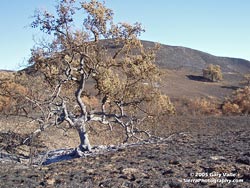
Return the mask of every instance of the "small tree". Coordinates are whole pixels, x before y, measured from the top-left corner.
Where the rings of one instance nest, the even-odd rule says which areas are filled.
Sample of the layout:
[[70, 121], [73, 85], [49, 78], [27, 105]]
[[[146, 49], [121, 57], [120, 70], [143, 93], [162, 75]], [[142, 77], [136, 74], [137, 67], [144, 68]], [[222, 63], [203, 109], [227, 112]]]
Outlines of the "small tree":
[[[31, 117], [39, 122], [40, 128], [32, 135], [34, 136], [46, 128], [66, 122], [79, 133], [80, 143], [76, 150], [80, 156], [82, 152], [92, 150], [88, 137], [86, 125], [93, 122], [99, 122], [110, 126], [111, 127], [116, 124], [122, 127], [126, 135], [125, 142], [130, 138], [134, 138], [141, 139], [137, 136], [142, 133], [150, 137], [150, 133], [138, 127], [149, 117], [151, 118], [155, 115], [152, 109], [156, 103], [152, 103], [152, 101], [159, 99], [162, 112], [166, 114], [174, 113], [174, 107], [167, 96], [163, 96], [155, 86], [158, 81], [160, 73], [154, 62], [155, 58], [155, 52], [158, 48], [158, 46], [152, 49], [145, 49], [137, 37], [144, 31], [139, 23], [132, 25], [125, 23], [113, 24], [113, 11], [107, 8], [104, 3], [101, 3], [95, 0], [78, 4], [75, 0], [61, 0], [56, 7], [56, 15], [52, 14], [47, 11], [37, 11], [31, 26], [39, 29], [53, 38], [52, 42], [43, 42], [32, 49], [32, 56], [30, 61], [37, 74], [41, 75], [44, 80], [38, 88], [44, 88], [41, 95], [31, 95], [25, 98], [35, 106], [36, 114]], [[85, 85], [92, 84], [97, 92], [96, 98], [99, 102], [99, 108], [91, 109], [87, 108], [86, 98], [91, 93]], [[75, 22], [76, 17], [82, 22], [81, 28], [77, 28]], [[78, 18], [82, 14], [84, 18]], [[147, 106], [151, 101], [151, 107]]]
[[222, 80], [222, 74], [221, 69], [219, 65], [214, 65], [210, 64], [206, 69], [203, 69], [203, 77], [213, 82], [220, 81]]

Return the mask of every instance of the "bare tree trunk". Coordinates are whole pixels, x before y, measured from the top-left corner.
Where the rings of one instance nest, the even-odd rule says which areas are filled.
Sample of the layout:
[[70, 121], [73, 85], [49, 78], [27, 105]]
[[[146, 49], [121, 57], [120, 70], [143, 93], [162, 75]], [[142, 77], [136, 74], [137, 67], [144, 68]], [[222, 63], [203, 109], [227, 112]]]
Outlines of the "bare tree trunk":
[[77, 130], [79, 135], [80, 141], [80, 143], [79, 147], [80, 151], [84, 152], [87, 151], [91, 151], [91, 147], [88, 137], [88, 133], [87, 135], [85, 124], [82, 124]]
[[76, 150], [76, 155], [81, 156], [82, 156], [83, 152], [90, 151], [91, 151], [91, 146], [89, 141], [88, 136], [86, 129], [86, 122], [84, 121], [84, 117], [77, 119], [74, 123], [74, 125], [76, 129], [78, 132], [80, 140], [80, 145], [76, 148], [75, 152]]

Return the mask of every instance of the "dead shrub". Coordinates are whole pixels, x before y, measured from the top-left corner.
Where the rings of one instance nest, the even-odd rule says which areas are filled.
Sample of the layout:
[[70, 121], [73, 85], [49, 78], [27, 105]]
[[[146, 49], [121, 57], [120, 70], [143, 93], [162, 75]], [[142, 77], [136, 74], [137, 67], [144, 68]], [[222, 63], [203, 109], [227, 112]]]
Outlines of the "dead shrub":
[[10, 105], [11, 102], [9, 97], [4, 96], [0, 96], [0, 113], [6, 110], [7, 109], [9, 109]]
[[17, 83], [16, 84], [14, 80], [4, 80], [6, 81], [1, 80], [0, 85], [0, 112], [2, 112], [9, 111], [13, 106], [14, 108], [16, 107], [24, 100], [24, 96], [26, 96], [28, 92], [27, 93], [27, 88]]
[[219, 109], [219, 105], [218, 101], [214, 100], [215, 99], [199, 98], [195, 98], [197, 99], [190, 100], [190, 102], [188, 104], [188, 109], [194, 114], [195, 112], [195, 114], [212, 115], [217, 115], [221, 113]]
[[231, 97], [227, 98], [226, 99], [223, 104], [222, 106], [222, 110], [224, 114], [250, 114], [250, 87], [246, 86], [246, 87], [239, 89], [234, 92], [233, 93]]
[[206, 98], [202, 97], [204, 98], [192, 98], [194, 99], [186, 98], [182, 98], [174, 99], [173, 102], [176, 108], [176, 114], [179, 115], [220, 115], [221, 113], [220, 106], [220, 102], [217, 100], [213, 98]]
[[224, 103], [222, 109], [223, 109], [223, 113], [228, 114], [239, 114], [241, 113], [239, 105], [235, 104], [232, 104], [232, 103], [228, 101]]
[[176, 112], [176, 111], [175, 107], [168, 96], [166, 95], [161, 94], [157, 93], [158, 94], [154, 94], [153, 100], [152, 100], [147, 104], [145, 108], [147, 112], [153, 116], [157, 116], [158, 117], [168, 115], [175, 114]]

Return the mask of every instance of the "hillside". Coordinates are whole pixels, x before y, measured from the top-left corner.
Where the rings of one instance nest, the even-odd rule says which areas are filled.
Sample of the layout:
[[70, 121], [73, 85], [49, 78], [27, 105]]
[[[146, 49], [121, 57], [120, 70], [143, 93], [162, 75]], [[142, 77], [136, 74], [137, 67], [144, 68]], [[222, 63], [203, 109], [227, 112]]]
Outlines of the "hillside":
[[[244, 59], [224, 57], [218, 57], [204, 52], [183, 47], [165, 45], [161, 44], [161, 46], [156, 55], [156, 63], [166, 74], [163, 75], [161, 79], [162, 80], [161, 87], [162, 91], [168, 95], [172, 98], [186, 97], [190, 98], [197, 97], [210, 97], [222, 99], [232, 93], [232, 90], [236, 89], [241, 86], [239, 84], [243, 77], [243, 74], [250, 72], [250, 61], [244, 60]], [[218, 83], [214, 83], [204, 82], [201, 79], [202, 74], [202, 70], [210, 64], [215, 64], [220, 65], [223, 73], [223, 81]], [[111, 40], [103, 40], [102, 42], [107, 49], [109, 53], [113, 53], [119, 46], [115, 46]], [[20, 70], [32, 75], [38, 76], [35, 72], [32, 65], [23, 70]], [[154, 47], [155, 43], [147, 41], [141, 41], [146, 48], [150, 48]]]
[[[186, 68], [191, 71], [200, 71], [206, 67], [210, 64], [215, 64], [220, 65], [223, 72], [236, 73], [243, 74], [250, 71], [250, 61], [238, 58], [220, 57], [216, 56], [200, 51], [189, 48], [176, 46], [171, 46], [162, 44], [156, 55], [156, 62], [159, 67], [173, 70], [173, 69], [177, 70], [181, 69]], [[105, 40], [101, 41], [107, 49], [110, 53], [119, 46], [112, 45], [110, 40]], [[145, 48], [150, 48], [154, 47], [155, 43], [148, 41], [141, 41]], [[26, 72], [31, 73], [33, 69], [29, 67], [25, 69]]]
[[[165, 45], [161, 44], [161, 47], [157, 54], [156, 63], [161, 67], [169, 69], [174, 69], [187, 68], [190, 70], [195, 71], [199, 71], [206, 67], [210, 64], [215, 64], [220, 65], [223, 72], [231, 72], [245, 74], [243, 73], [249, 72], [250, 68], [250, 61], [244, 60], [244, 59], [224, 57], [219, 57], [200, 51], [184, 47], [174, 46]], [[153, 47], [155, 43], [147, 41], [143, 41], [143, 45], [147, 47]]]
[[[210, 97], [223, 99], [225, 97], [231, 94], [234, 89], [241, 87], [239, 83], [242, 79], [244, 74], [250, 72], [250, 61], [244, 60], [244, 59], [224, 57], [219, 57], [200, 51], [184, 47], [172, 46], [162, 44], [156, 55], [156, 63], [166, 74], [160, 79], [162, 80], [161, 87], [162, 91], [168, 95], [173, 98], [185, 97], [189, 98], [198, 97]], [[220, 65], [223, 73], [223, 81], [218, 83], [211, 83], [202, 81], [202, 69], [206, 68], [209, 64], [213, 64]], [[109, 52], [111, 53], [118, 47], [114, 45], [113, 46], [112, 41], [105, 40], [107, 41], [102, 41], [105, 45]], [[145, 48], [152, 48], [155, 46], [155, 42], [141, 41]]]

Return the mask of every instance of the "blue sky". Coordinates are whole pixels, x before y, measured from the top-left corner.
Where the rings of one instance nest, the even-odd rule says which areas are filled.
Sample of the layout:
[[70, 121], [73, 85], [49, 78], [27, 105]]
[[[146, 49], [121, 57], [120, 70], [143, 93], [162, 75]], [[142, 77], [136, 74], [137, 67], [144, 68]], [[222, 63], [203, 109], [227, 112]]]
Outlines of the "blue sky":
[[[139, 22], [143, 25], [146, 31], [141, 37], [143, 39], [158, 42], [169, 45], [182, 46], [188, 47], [206, 52], [219, 56], [236, 57], [250, 60], [250, 0], [122, 0], [106, 0], [106, 5], [112, 9], [115, 13], [114, 20], [117, 22], [125, 21], [130, 23]], [[26, 65], [30, 54], [30, 50], [34, 44], [33, 37], [39, 38], [39, 31], [27, 27], [32, 21], [31, 17], [35, 9], [39, 8], [52, 10], [55, 4], [55, 0], [1, 0], [0, 5], [0, 21], [1, 25], [0, 34], [0, 69], [8, 69], [15, 70], [20, 69], [20, 65]]]

